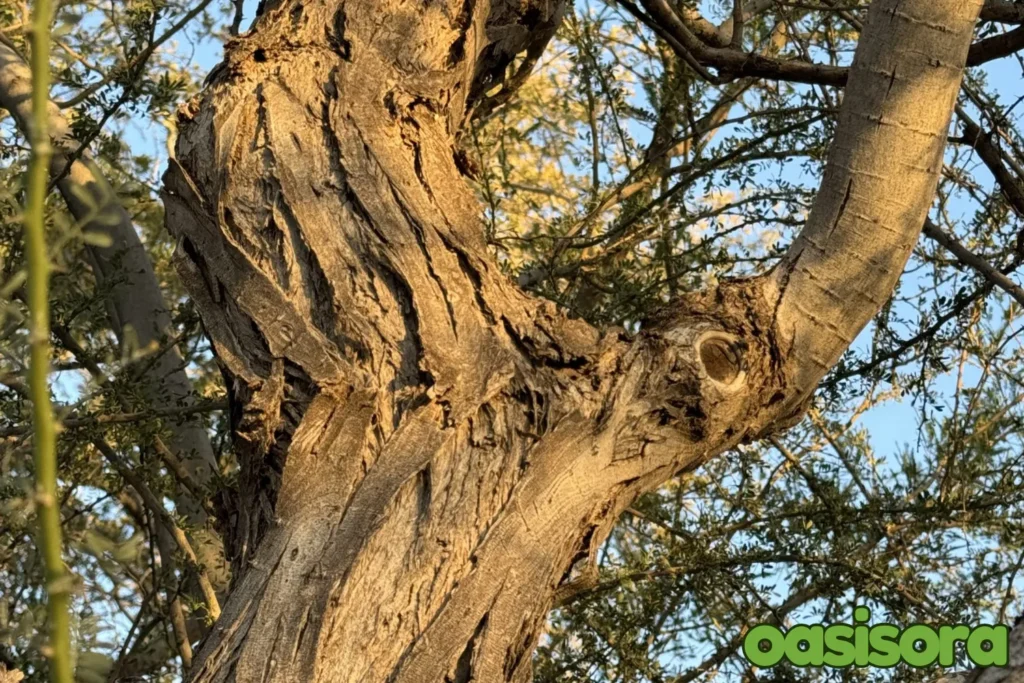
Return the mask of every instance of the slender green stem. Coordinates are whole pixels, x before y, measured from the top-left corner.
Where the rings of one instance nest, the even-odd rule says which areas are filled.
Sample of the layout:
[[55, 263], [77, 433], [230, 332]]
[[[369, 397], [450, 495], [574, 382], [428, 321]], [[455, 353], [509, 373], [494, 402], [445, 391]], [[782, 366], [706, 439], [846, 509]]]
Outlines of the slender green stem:
[[28, 272], [27, 291], [30, 314], [30, 364], [29, 381], [33, 407], [34, 447], [36, 485], [36, 506], [39, 523], [39, 546], [45, 564], [48, 600], [50, 679], [55, 683], [71, 683], [72, 678], [69, 614], [70, 584], [62, 558], [61, 525], [56, 470], [56, 428], [48, 389], [49, 341], [50, 336], [48, 294], [49, 263], [45, 235], [45, 208], [51, 152], [48, 128], [49, 101], [49, 27], [52, 10], [51, 0], [35, 0], [31, 27], [32, 123], [30, 132], [31, 154], [27, 178], [27, 199], [24, 230]]

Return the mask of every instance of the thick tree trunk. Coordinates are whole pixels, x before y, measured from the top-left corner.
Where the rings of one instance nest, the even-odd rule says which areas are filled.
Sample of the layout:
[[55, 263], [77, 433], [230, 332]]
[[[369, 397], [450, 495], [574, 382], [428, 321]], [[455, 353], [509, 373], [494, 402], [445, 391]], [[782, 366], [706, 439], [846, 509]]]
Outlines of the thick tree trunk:
[[875, 0], [854, 67], [825, 185], [798, 245], [770, 277], [731, 282], [676, 302], [636, 337], [592, 328], [515, 289], [489, 260], [478, 225], [477, 206], [459, 171], [458, 133], [479, 97], [501, 83], [514, 55], [543, 49], [565, 9], [556, 0], [281, 0], [266, 9], [253, 31], [233, 42], [205, 94], [182, 110], [177, 158], [164, 179], [169, 229], [179, 238], [178, 262], [232, 381], [241, 474], [239, 516], [229, 543], [237, 578], [221, 619], [201, 649], [191, 681], [529, 681], [531, 653], [551, 603], [600, 545], [617, 516], [637, 495], [739, 443], [756, 438], [796, 417], [818, 380], [889, 295], [924, 219], [935, 187], [948, 122], [980, 3], [955, 0]]

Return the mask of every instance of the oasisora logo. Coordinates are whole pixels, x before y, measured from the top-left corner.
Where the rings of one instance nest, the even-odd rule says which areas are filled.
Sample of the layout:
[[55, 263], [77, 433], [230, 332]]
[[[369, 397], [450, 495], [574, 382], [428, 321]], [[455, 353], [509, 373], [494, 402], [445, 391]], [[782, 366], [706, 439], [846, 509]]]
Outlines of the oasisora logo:
[[763, 668], [772, 667], [784, 660], [796, 666], [806, 666], [842, 668], [851, 666], [892, 667], [902, 662], [914, 667], [953, 666], [958, 642], [971, 662], [978, 666], [1004, 666], [1007, 662], [1008, 627], [1001, 625], [968, 626], [963, 624], [938, 626], [918, 623], [904, 627], [886, 623], [867, 625], [871, 613], [865, 606], [854, 609], [854, 624], [810, 625], [797, 625], [784, 631], [775, 625], [763, 624], [756, 626], [746, 634], [743, 646], [744, 655], [751, 664]]

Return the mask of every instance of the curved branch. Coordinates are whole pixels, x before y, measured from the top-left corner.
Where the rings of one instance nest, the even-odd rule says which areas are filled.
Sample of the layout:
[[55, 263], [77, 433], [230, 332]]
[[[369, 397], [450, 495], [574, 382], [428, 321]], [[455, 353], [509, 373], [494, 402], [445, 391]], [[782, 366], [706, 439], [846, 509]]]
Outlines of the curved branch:
[[823, 180], [806, 225], [773, 273], [774, 287], [778, 297], [776, 320], [787, 355], [796, 363], [790, 400], [798, 401], [809, 394], [890, 295], [917, 240], [937, 187], [948, 129], [981, 2], [975, 2], [965, 7], [949, 2], [907, 4], [889, 0], [876, 0], [869, 12], [855, 60]]
[[[720, 83], [743, 77], [754, 77], [793, 82], [844, 87], [850, 72], [849, 68], [792, 59], [782, 59], [745, 52], [730, 41], [733, 19], [717, 28], [691, 12], [681, 14], [671, 7], [666, 0], [638, 0], [646, 12], [642, 11], [630, 0], [618, 0], [620, 4], [631, 14], [661, 37], [706, 80], [713, 83]], [[1018, 28], [1007, 32], [978, 41], [969, 47], [967, 66], [977, 66], [1012, 54], [1024, 47], [1024, 31]], [[990, 15], [1009, 19], [1016, 15], [1008, 8], [1000, 7], [991, 9]], [[708, 73], [707, 67], [718, 70], [718, 76]], [[751, 6], [752, 11], [762, 11], [757, 6]], [[747, 16], [747, 7], [740, 15]]]

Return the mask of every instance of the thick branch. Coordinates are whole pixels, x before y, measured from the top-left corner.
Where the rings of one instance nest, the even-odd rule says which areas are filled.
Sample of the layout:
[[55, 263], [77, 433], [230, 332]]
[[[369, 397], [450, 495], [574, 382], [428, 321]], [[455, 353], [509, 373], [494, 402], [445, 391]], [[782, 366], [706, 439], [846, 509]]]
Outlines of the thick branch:
[[822, 184], [805, 227], [773, 273], [780, 299], [777, 320], [789, 357], [800, 365], [794, 378], [794, 396], [807, 396], [888, 298], [910, 254], [934, 198], [951, 116], [981, 3], [960, 4], [952, 1], [910, 4], [878, 0], [871, 7], [847, 87], [839, 128], [833, 143]]
[[[58, 187], [71, 213], [82, 225], [82, 230], [106, 234], [111, 241], [108, 247], [86, 246], [97, 282], [108, 287], [108, 310], [114, 332], [122, 339], [129, 327], [142, 347], [158, 343], [172, 335], [172, 324], [153, 267], [128, 214], [119, 203], [115, 193], [86, 154], [82, 153], [58, 107], [50, 103], [50, 129], [54, 152], [51, 164], [51, 177], [59, 178]], [[157, 359], [147, 376], [144, 387], [148, 401], [157, 410], [193, 402], [191, 384], [184, 371], [182, 357], [176, 348], [171, 348]], [[201, 420], [188, 419], [169, 425], [172, 435], [170, 446], [186, 465], [193, 480], [205, 486], [210, 483], [217, 464], [208, 436]], [[0, 107], [8, 110], [21, 130], [28, 130], [31, 76], [21, 56], [7, 43], [0, 41]], [[202, 523], [206, 516], [200, 504], [183, 490], [177, 501], [182, 512], [189, 515], [192, 522]]]
[[984, 132], [979, 125], [972, 120], [962, 108], [957, 107], [956, 111], [958, 119], [964, 129], [963, 139], [966, 144], [974, 148], [985, 165], [993, 175], [999, 188], [1010, 204], [1019, 215], [1024, 216], [1024, 179], [1018, 178], [1005, 167], [1000, 149], [993, 140], [994, 132]]

